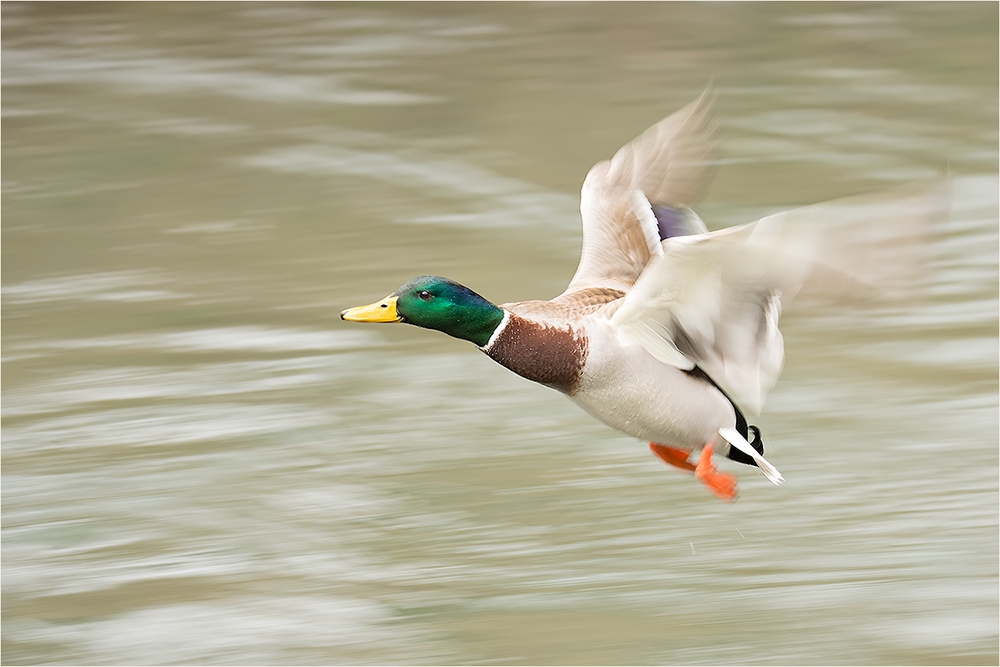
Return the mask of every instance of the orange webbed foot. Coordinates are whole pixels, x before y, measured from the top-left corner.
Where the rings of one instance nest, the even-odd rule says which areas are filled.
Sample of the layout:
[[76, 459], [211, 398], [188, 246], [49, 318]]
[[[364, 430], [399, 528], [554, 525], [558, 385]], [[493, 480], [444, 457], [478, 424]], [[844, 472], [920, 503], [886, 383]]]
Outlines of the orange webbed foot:
[[670, 465], [685, 471], [692, 472], [696, 471], [696, 466], [688, 460], [692, 450], [670, 447], [653, 442], [649, 442], [649, 446], [652, 452], [659, 458]]
[[719, 471], [711, 462], [711, 458], [714, 452], [714, 442], [705, 446], [695, 469], [695, 475], [712, 493], [727, 502], [733, 502], [736, 496], [738, 479], [733, 475]]

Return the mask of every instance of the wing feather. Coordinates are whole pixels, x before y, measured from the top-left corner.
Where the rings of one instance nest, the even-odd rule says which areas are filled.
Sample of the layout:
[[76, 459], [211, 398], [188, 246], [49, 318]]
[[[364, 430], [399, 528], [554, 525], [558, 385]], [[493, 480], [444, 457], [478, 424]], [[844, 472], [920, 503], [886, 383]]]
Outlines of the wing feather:
[[822, 293], [870, 295], [884, 289], [895, 295], [916, 273], [925, 244], [927, 224], [942, 211], [945, 200], [941, 185], [888, 194], [850, 198], [768, 216], [753, 223], [699, 235], [664, 239], [662, 256], [654, 257], [609, 321], [623, 342], [639, 344], [658, 360], [686, 370], [698, 365], [738, 403], [758, 415], [768, 392], [777, 380], [783, 364], [783, 339], [778, 327], [782, 305], [806, 287]]
[[[626, 291], [633, 285], [651, 258], [660, 254], [659, 241], [663, 239], [666, 227], [660, 224], [656, 211], [671, 208], [681, 209], [699, 200], [710, 176], [707, 166], [713, 128], [711, 124], [712, 96], [707, 90], [699, 99], [656, 124], [617, 151], [611, 160], [598, 163], [589, 172], [581, 191], [581, 211], [583, 222], [583, 246], [580, 265], [565, 293], [592, 287], [606, 287]], [[696, 216], [683, 214], [675, 217], [674, 233], [704, 232], [703, 224]]]

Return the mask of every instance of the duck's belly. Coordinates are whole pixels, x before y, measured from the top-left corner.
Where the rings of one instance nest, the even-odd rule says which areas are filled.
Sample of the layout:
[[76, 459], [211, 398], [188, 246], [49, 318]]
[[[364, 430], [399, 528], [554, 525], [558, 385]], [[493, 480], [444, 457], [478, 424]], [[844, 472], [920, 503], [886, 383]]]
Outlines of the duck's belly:
[[[601, 345], [593, 340], [577, 389], [569, 396], [588, 412], [609, 426], [635, 437], [666, 445], [696, 449], [714, 441], [720, 427], [735, 427], [735, 412], [728, 399], [711, 384], [655, 359], [638, 345], [622, 348], [616, 345]], [[606, 335], [614, 336], [609, 330]]]

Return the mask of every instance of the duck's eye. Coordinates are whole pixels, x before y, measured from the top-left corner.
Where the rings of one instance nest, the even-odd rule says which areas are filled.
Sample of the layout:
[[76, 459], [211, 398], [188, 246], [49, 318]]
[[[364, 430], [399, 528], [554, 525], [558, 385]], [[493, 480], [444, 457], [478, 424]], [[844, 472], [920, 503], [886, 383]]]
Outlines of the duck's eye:
[[422, 300], [426, 301], [430, 300], [432, 296], [430, 292], [426, 290], [423, 290], [419, 292], [418, 297]]

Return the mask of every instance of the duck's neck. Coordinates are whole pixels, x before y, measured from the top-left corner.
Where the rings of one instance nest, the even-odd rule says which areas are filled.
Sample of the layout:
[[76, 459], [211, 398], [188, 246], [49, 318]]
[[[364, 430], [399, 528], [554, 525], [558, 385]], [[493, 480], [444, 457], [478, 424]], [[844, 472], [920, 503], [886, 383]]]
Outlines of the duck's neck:
[[449, 335], [460, 339], [467, 340], [484, 349], [502, 329], [506, 323], [509, 314], [501, 308], [483, 299], [475, 308], [468, 307], [462, 309], [460, 315], [441, 323], [437, 328]]
[[501, 316], [500, 320], [489, 334], [489, 336], [484, 343], [475, 342], [484, 352], [488, 353], [509, 324], [511, 317], [511, 312], [501, 309]]

